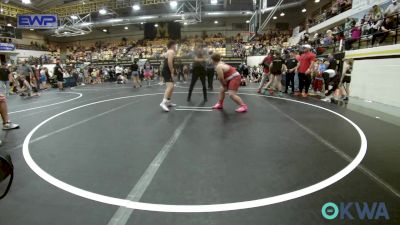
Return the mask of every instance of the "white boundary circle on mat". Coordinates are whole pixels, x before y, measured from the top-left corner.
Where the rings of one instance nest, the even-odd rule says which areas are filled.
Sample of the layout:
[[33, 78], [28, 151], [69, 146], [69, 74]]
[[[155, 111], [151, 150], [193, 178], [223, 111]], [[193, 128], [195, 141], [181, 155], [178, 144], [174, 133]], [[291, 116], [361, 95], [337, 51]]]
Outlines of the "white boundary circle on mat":
[[74, 92], [60, 92], [58, 93], [69, 94], [74, 94], [78, 95], [77, 97], [67, 100], [60, 102], [55, 103], [42, 106], [30, 108], [28, 109], [20, 110], [7, 113], [9, 114], [15, 114], [17, 113], [29, 111], [42, 108], [48, 107], [65, 103], [72, 101], [73, 101], [82, 97], [83, 95], [82, 93]]
[[[81, 91], [90, 91], [107, 90], [111, 90], [128, 89], [134, 89], [133, 86], [123, 85], [125, 86], [117, 87], [109, 87], [93, 86], [94, 87], [82, 86], [72, 87], [71, 90]], [[160, 84], [156, 83], [148, 86], [150, 87], [157, 86], [161, 86]], [[142, 85], [143, 87], [141, 88], [144, 88], [149, 87], [146, 85]], [[83, 87], [81, 88], [77, 88], [77, 87]]]
[[[156, 204], [137, 202], [103, 195], [84, 190], [61, 181], [51, 175], [38, 166], [31, 156], [29, 150], [29, 143], [34, 133], [41, 127], [53, 119], [69, 112], [86, 107], [97, 104], [116, 100], [149, 96], [162, 95], [165, 93], [154, 93], [152, 94], [146, 94], [121, 97], [98, 101], [73, 108], [55, 115], [42, 122], [33, 129], [26, 137], [23, 144], [23, 155], [30, 168], [39, 176], [51, 184], [65, 191], [84, 198], [107, 204], [140, 210], [161, 212], [192, 213], [219, 212], [246, 209], [266, 206], [291, 200], [308, 195], [323, 189], [337, 182], [352, 172], [360, 164], [367, 152], [367, 140], [365, 135], [361, 129], [353, 122], [349, 119], [338, 113], [320, 106], [308, 103], [290, 99], [267, 96], [263, 96], [265, 97], [294, 102], [314, 107], [335, 114], [349, 123], [355, 128], [359, 135], [361, 140], [360, 150], [354, 160], [343, 169], [334, 175], [322, 181], [307, 187], [287, 193], [262, 199], [239, 202], [222, 204], [200, 205], [174, 205]], [[256, 94], [247, 94], [243, 93], [240, 95], [261, 96]], [[177, 92], [174, 94], [188, 94], [185, 92]]]
[[[256, 90], [259, 88], [244, 87], [240, 87], [239, 90]], [[181, 86], [180, 85], [176, 85], [175, 88], [178, 88], [189, 89], [189, 87]], [[196, 88], [195, 86], [194, 90], [202, 90], [202, 88]], [[212, 93], [211, 91], [210, 93]]]

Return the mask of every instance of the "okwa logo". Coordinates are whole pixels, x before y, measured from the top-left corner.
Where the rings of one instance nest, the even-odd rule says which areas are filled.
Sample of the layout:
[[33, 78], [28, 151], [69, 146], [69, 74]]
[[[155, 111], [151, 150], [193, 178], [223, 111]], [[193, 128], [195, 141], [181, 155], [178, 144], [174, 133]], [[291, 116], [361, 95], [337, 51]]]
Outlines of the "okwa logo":
[[324, 218], [328, 220], [340, 219], [341, 220], [353, 220], [358, 218], [360, 220], [388, 220], [390, 219], [388, 211], [384, 202], [376, 202], [369, 204], [365, 202], [361, 203], [357, 202], [339, 203], [338, 205], [329, 201], [328, 203], [324, 204], [321, 211]]

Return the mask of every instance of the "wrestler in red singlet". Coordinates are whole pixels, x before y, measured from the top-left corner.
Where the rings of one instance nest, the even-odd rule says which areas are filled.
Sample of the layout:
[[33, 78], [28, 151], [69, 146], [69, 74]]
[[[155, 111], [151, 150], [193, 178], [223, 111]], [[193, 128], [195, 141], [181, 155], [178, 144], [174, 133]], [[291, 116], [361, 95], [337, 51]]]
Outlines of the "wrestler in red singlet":
[[239, 105], [239, 108], [235, 111], [241, 113], [247, 112], [248, 108], [241, 98], [236, 94], [240, 86], [241, 79], [240, 75], [235, 68], [227, 64], [221, 62], [221, 56], [218, 54], [213, 54], [211, 58], [212, 58], [219, 79], [222, 84], [218, 103], [213, 106], [213, 109], [223, 109], [223, 105], [225, 97], [225, 92], [228, 91], [230, 97], [235, 103]]

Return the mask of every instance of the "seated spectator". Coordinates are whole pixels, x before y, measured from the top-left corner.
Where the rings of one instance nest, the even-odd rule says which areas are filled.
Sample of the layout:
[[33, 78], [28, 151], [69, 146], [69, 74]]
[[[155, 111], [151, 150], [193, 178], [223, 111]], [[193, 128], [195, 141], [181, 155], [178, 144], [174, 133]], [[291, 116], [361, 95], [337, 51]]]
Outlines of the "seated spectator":
[[394, 30], [396, 27], [396, 25], [393, 17], [387, 17], [383, 22], [379, 30], [376, 34], [373, 35], [372, 42], [372, 46], [374, 46], [376, 39], [380, 37], [381, 39], [378, 44], [382, 44], [386, 39], [389, 35], [395, 35], [395, 31]]
[[326, 34], [323, 40], [323, 45], [326, 46], [324, 47], [329, 46], [333, 44], [333, 35], [331, 30], [328, 30], [326, 33]]
[[361, 37], [362, 29], [361, 31], [361, 26], [360, 24], [356, 24], [351, 30], [351, 38], [346, 40], [345, 45], [345, 49], [348, 50], [352, 49], [352, 44], [355, 42], [359, 41]]
[[384, 13], [385, 16], [388, 17], [393, 16], [400, 13], [400, 3], [399, 5], [398, 0], [392, 0], [392, 2], [386, 9]]
[[375, 22], [382, 20], [384, 17], [384, 15], [380, 6], [376, 5], [374, 5], [372, 9], [372, 20]]

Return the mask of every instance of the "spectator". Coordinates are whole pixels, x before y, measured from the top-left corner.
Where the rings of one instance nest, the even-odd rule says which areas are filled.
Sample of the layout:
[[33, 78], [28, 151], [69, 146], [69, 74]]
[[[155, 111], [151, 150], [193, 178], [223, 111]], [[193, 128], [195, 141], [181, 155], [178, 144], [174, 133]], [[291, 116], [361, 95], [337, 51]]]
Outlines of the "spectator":
[[261, 90], [264, 86], [267, 81], [268, 81], [269, 77], [270, 69], [270, 65], [274, 59], [273, 56], [273, 52], [270, 52], [267, 57], [265, 57], [260, 65], [262, 65], [264, 69], [263, 68], [263, 73], [261, 81], [258, 90], [257, 88], [257, 93], [261, 93]]
[[333, 44], [333, 34], [331, 30], [328, 30], [326, 33], [326, 34], [323, 40], [323, 44], [325, 47], [329, 46]]
[[298, 73], [299, 85], [299, 89], [300, 93], [296, 93], [295, 95], [297, 96], [301, 94], [302, 94], [303, 97], [307, 97], [308, 95], [309, 88], [311, 83], [311, 68], [313, 68], [313, 63], [315, 62], [316, 56], [315, 54], [311, 52], [311, 46], [307, 44], [303, 46], [304, 50], [304, 53], [300, 56], [299, 63]]
[[400, 13], [400, 3], [399, 5], [398, 0], [391, 0], [392, 3], [386, 8], [384, 15], [387, 17], [393, 16]]
[[361, 37], [362, 31], [360, 26], [362, 25], [358, 24], [356, 26], [351, 29], [351, 38], [346, 40], [345, 45], [345, 49], [348, 50], [352, 49], [352, 44], [355, 42], [359, 41]]
[[384, 15], [380, 6], [376, 5], [374, 5], [372, 9], [372, 20], [375, 22], [382, 20], [384, 17]]
[[387, 17], [383, 22], [381, 26], [380, 27], [379, 32], [373, 35], [372, 42], [372, 46], [374, 46], [376, 39], [380, 37], [381, 38], [379, 42], [379, 44], [382, 44], [386, 39], [389, 35], [395, 35], [395, 32], [392, 30], [396, 28], [396, 27], [393, 17]]
[[0, 86], [1, 92], [4, 96], [8, 96], [10, 92], [10, 72], [8, 68], [6, 63], [2, 63], [2, 67], [0, 69]]
[[299, 64], [296, 58], [297, 53], [293, 50], [291, 50], [290, 53], [290, 58], [288, 59], [286, 59], [285, 64], [287, 68], [286, 78], [285, 93], [288, 93], [289, 85], [292, 89], [292, 93], [296, 92], [295, 91], [295, 81], [294, 83], [295, 74], [297, 71]]

